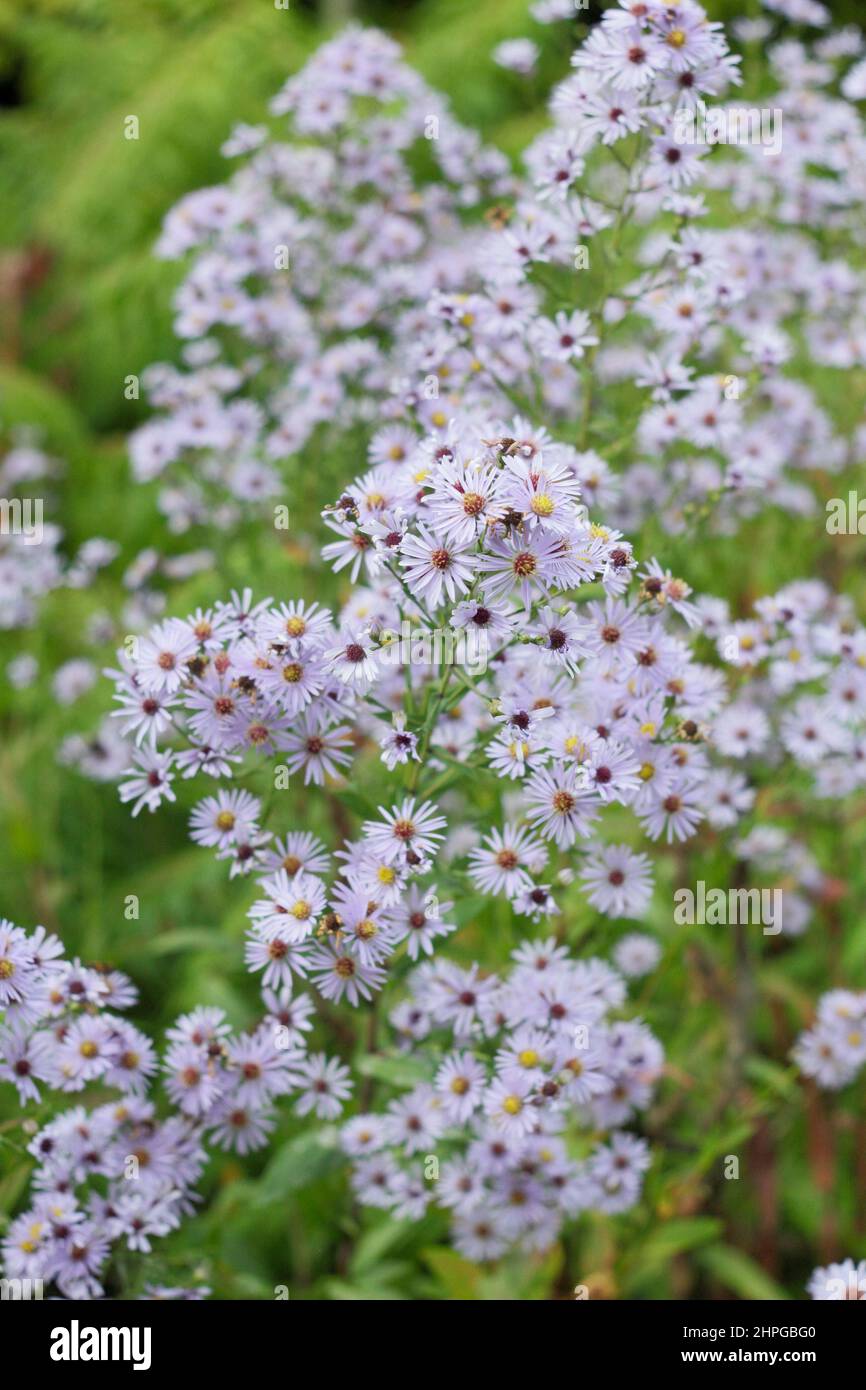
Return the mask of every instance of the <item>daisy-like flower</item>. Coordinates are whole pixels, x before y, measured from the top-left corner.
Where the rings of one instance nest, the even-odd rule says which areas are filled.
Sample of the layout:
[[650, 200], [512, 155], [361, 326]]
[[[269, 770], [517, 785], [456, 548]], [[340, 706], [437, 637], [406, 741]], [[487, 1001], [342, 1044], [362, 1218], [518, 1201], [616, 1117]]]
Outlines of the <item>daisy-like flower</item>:
[[140, 639], [135, 667], [137, 677], [144, 689], [170, 694], [176, 690], [189, 675], [188, 663], [197, 653], [198, 643], [188, 624], [178, 619], [171, 619], [152, 629], [147, 637]]
[[645, 122], [645, 116], [637, 95], [622, 89], [614, 93], [604, 90], [587, 95], [581, 110], [581, 129], [593, 135], [599, 136], [603, 144], [611, 145], [620, 139], [641, 129]]
[[565, 668], [570, 673], [576, 672], [578, 660], [587, 654], [588, 649], [583, 641], [584, 625], [568, 608], [556, 609], [544, 607], [539, 610], [536, 622], [529, 628], [532, 633], [541, 637], [540, 647], [550, 661]]
[[513, 535], [504, 540], [494, 537], [489, 540], [486, 551], [475, 558], [475, 567], [487, 576], [484, 581], [485, 590], [492, 599], [507, 597], [516, 592], [522, 600], [525, 611], [529, 611], [534, 593], [547, 592], [555, 583], [555, 561], [560, 551], [557, 537], [537, 527], [526, 535]]
[[597, 815], [598, 798], [584, 787], [577, 768], [562, 762], [555, 762], [552, 767], [539, 769], [528, 780], [524, 790], [528, 808], [527, 815], [545, 837], [553, 840], [561, 850], [568, 848], [580, 837], [585, 839], [591, 832], [591, 826]]
[[513, 780], [524, 777], [527, 771], [546, 756], [539, 742], [523, 738], [511, 738], [506, 734], [492, 740], [486, 750], [488, 762], [500, 777], [508, 777]]
[[406, 715], [401, 711], [392, 715], [392, 729], [378, 740], [382, 751], [381, 758], [391, 772], [398, 765], [406, 764], [410, 759], [420, 761], [417, 736], [406, 728]]
[[494, 62], [499, 66], [524, 76], [532, 73], [538, 60], [539, 52], [538, 46], [529, 39], [518, 38], [501, 42], [494, 50], [492, 56]]
[[328, 609], [320, 608], [318, 603], [306, 604], [303, 600], [293, 601], [281, 603], [278, 608], [269, 610], [262, 618], [260, 628], [261, 636], [274, 645], [284, 646], [290, 654], [296, 654], [304, 645], [308, 648], [320, 645], [326, 637], [332, 622], [332, 615]]
[[272, 1031], [265, 1028], [252, 1035], [246, 1035], [232, 1041], [226, 1050], [226, 1066], [228, 1075], [234, 1078], [234, 1098], [244, 1104], [262, 1105], [272, 1098], [287, 1093], [297, 1082], [297, 1073], [292, 1069], [303, 1060], [303, 1051], [298, 1049], [277, 1048]]
[[78, 1017], [66, 1030], [55, 1058], [56, 1082], [61, 1090], [80, 1090], [89, 1082], [102, 1076], [117, 1057], [117, 1042], [113, 1030], [107, 1021], [98, 1017]]
[[27, 938], [23, 931], [6, 920], [0, 920], [0, 1007], [5, 1009], [22, 1000], [35, 983], [36, 975], [33, 958]]
[[527, 916], [536, 921], [546, 917], [559, 914], [560, 909], [554, 898], [549, 884], [537, 883], [532, 883], [525, 888], [519, 891], [512, 900], [513, 909], [518, 915]]
[[328, 728], [322, 725], [317, 715], [306, 713], [302, 717], [297, 730], [286, 734], [282, 740], [282, 746], [286, 753], [286, 764], [290, 773], [304, 768], [304, 784], [324, 785], [326, 777], [338, 777], [341, 768], [348, 766], [351, 762], [351, 754], [346, 750], [352, 746], [352, 730], [347, 726]]
[[512, 898], [532, 887], [532, 875], [541, 871], [549, 855], [546, 847], [525, 828], [506, 824], [501, 832], [495, 828], [485, 839], [482, 846], [472, 851], [469, 857], [469, 874], [475, 884], [485, 892], [505, 895]]
[[394, 944], [407, 941], [407, 953], [412, 960], [417, 960], [420, 951], [432, 956], [435, 940], [450, 934], [456, 929], [454, 924], [445, 920], [453, 907], [453, 902], [440, 902], [433, 888], [424, 892], [416, 884], [412, 884], [396, 905], [388, 910], [388, 917], [394, 931]]
[[344, 1152], [354, 1158], [360, 1158], [367, 1154], [375, 1153], [385, 1147], [387, 1142], [385, 1121], [383, 1117], [373, 1114], [363, 1114], [354, 1117], [343, 1124], [340, 1133], [340, 1144]]
[[456, 1248], [468, 1260], [484, 1262], [496, 1260], [507, 1250], [509, 1242], [503, 1231], [497, 1215], [492, 1209], [477, 1204], [469, 1214], [457, 1216], [454, 1224], [453, 1237]]
[[434, 489], [427, 504], [437, 531], [460, 546], [470, 545], [483, 530], [488, 521], [502, 510], [496, 501], [502, 472], [492, 464], [473, 460], [468, 462], [457, 462], [440, 466], [434, 477]]
[[331, 866], [331, 859], [323, 843], [315, 836], [308, 832], [292, 832], [283, 839], [276, 839], [268, 850], [266, 866], [269, 870], [283, 869], [290, 878], [295, 876], [300, 871], [313, 875], [327, 874]]
[[190, 819], [190, 835], [195, 842], [206, 847], [224, 848], [248, 837], [256, 832], [261, 814], [261, 802], [245, 790], [220, 790], [216, 795], [205, 798], [195, 806]]
[[400, 559], [407, 583], [414, 596], [431, 610], [436, 609], [445, 597], [452, 602], [470, 588], [478, 559], [469, 548], [434, 533], [420, 522], [416, 532], [407, 533], [402, 543]]
[[322, 996], [333, 1002], [340, 1002], [344, 996], [352, 1006], [357, 1006], [362, 999], [369, 1001], [374, 992], [382, 988], [386, 978], [386, 972], [379, 965], [362, 963], [352, 952], [333, 941], [329, 941], [311, 951], [309, 960], [313, 982]]
[[275, 1112], [271, 1109], [266, 1110], [250, 1105], [246, 1105], [229, 1098], [219, 1103], [217, 1108], [218, 1118], [211, 1133], [212, 1141], [222, 1148], [243, 1155], [263, 1147], [276, 1122]]
[[163, 800], [174, 801], [176, 797], [171, 785], [174, 778], [172, 767], [174, 754], [170, 751], [161, 752], [156, 749], [142, 749], [133, 753], [133, 761], [137, 766], [126, 769], [123, 775], [131, 779], [119, 785], [119, 795], [122, 802], [133, 801], [132, 815], [136, 816], [143, 807], [154, 813]]
[[636, 759], [631, 748], [613, 738], [606, 738], [591, 747], [588, 762], [581, 768], [583, 784], [596, 792], [603, 802], [618, 801], [625, 804], [641, 786], [640, 775], [641, 766]]
[[267, 897], [257, 900], [249, 909], [248, 914], [262, 940], [266, 942], [276, 938], [291, 944], [297, 944], [312, 935], [316, 921], [326, 906], [326, 892], [321, 880], [302, 870], [290, 878], [284, 869], [280, 869], [269, 878], [262, 880], [261, 887]]
[[661, 957], [661, 948], [653, 938], [643, 933], [631, 933], [621, 939], [614, 950], [614, 961], [623, 974], [630, 978], [637, 978], [647, 974], [654, 969]]
[[263, 982], [265, 986], [276, 988], [286, 987], [290, 985], [293, 972], [305, 978], [308, 968], [308, 941], [292, 942], [284, 932], [270, 934], [266, 937], [255, 925], [248, 931], [245, 947], [245, 960], [250, 971], [263, 970]]
[[518, 617], [512, 612], [502, 607], [486, 603], [482, 597], [477, 600], [463, 600], [455, 605], [449, 622], [453, 627], [486, 634], [488, 638], [504, 642], [511, 634], [517, 625]]
[[866, 1301], [866, 1259], [856, 1262], [849, 1257], [844, 1260], [815, 1269], [810, 1277], [807, 1290], [811, 1298], [818, 1301]]
[[[513, 511], [522, 513], [526, 525], [530, 528], [540, 526], [563, 537], [570, 537], [575, 527], [575, 506], [580, 486], [570, 469], [561, 463], [544, 464], [539, 456], [531, 460], [515, 458], [506, 460], [506, 475], [502, 489], [503, 502]], [[556, 554], [563, 552], [561, 542]]]
[[581, 864], [580, 877], [587, 890], [588, 900], [601, 912], [610, 917], [641, 917], [649, 903], [652, 893], [652, 879], [651, 864], [648, 856], [634, 852], [624, 845], [594, 846]]
[[530, 1100], [533, 1084], [529, 1077], [512, 1071], [505, 1079], [495, 1078], [488, 1086], [483, 1099], [483, 1107], [486, 1117], [510, 1139], [522, 1138], [534, 1128], [535, 1118]]
[[221, 1069], [207, 1050], [196, 1044], [186, 1042], [175, 1044], [168, 1052], [163, 1065], [166, 1073], [165, 1086], [171, 1099], [184, 1113], [194, 1116], [204, 1116], [208, 1114], [222, 1095], [226, 1087], [226, 1080]]
[[770, 738], [770, 724], [764, 710], [740, 698], [719, 714], [715, 721], [713, 733], [715, 746], [724, 756], [741, 758], [758, 756], [763, 752]]
[[247, 875], [262, 867], [271, 835], [269, 831], [254, 830], [217, 850], [217, 860], [228, 861], [230, 865], [229, 874], [230, 878], [242, 875]]
[[436, 1074], [434, 1084], [447, 1122], [464, 1125], [481, 1103], [487, 1082], [487, 1073], [484, 1065], [469, 1053], [452, 1053], [443, 1060]]
[[651, 839], [657, 839], [664, 835], [667, 842], [682, 841], [691, 837], [697, 826], [704, 817], [704, 812], [699, 802], [700, 786], [695, 782], [681, 781], [674, 784], [665, 796], [639, 817]]
[[[41, 1093], [35, 1081], [47, 1079], [52, 1050], [51, 1041], [44, 1033], [34, 1032], [29, 1024], [22, 1019], [11, 1019], [0, 1031], [0, 1079], [16, 1086], [21, 1104], [39, 1103]], [[9, 968], [10, 958], [5, 953], [0, 955], [0, 1001], [3, 997], [3, 970]], [[2, 931], [0, 932], [0, 953], [3, 949]], [[10, 974], [6, 978], [6, 985], [14, 976]]]
[[339, 645], [332, 646], [324, 653], [325, 669], [345, 684], [349, 684], [361, 691], [365, 691], [376, 679], [379, 669], [379, 661], [377, 655], [378, 645], [368, 632], [355, 629], [345, 633]]
[[257, 679], [262, 691], [276, 701], [289, 717], [294, 718], [321, 693], [326, 681], [327, 669], [321, 656], [302, 653], [292, 655], [287, 652], [281, 656], [275, 655], [259, 673]]
[[314, 1004], [310, 994], [301, 994], [294, 998], [290, 987], [284, 986], [278, 992], [266, 987], [262, 989], [262, 999], [268, 1014], [268, 1021], [273, 1023], [278, 1046], [292, 1048], [305, 1046], [304, 1034], [310, 1031], [313, 1025]]
[[417, 807], [414, 798], [408, 797], [389, 811], [379, 806], [382, 822], [366, 821], [362, 827], [366, 843], [374, 854], [381, 855], [389, 865], [409, 857], [409, 862], [417, 864], [435, 854], [446, 824], [445, 818], [438, 814], [435, 805], [427, 800]]
[[349, 1069], [335, 1058], [329, 1058], [323, 1053], [314, 1053], [300, 1063], [297, 1070], [301, 1093], [295, 1105], [296, 1112], [301, 1115], [314, 1114], [320, 1119], [333, 1120], [339, 1116], [345, 1102], [353, 1092]]
[[111, 712], [112, 717], [122, 719], [121, 732], [125, 738], [134, 735], [137, 745], [147, 741], [154, 747], [160, 736], [170, 727], [175, 701], [169, 696], [152, 691], [141, 690], [130, 683], [116, 691], [114, 698], [122, 707]]
[[642, 581], [641, 595], [660, 607], [667, 604], [682, 616], [689, 626], [694, 628], [702, 626], [699, 610], [687, 600], [692, 591], [690, 587], [684, 580], [673, 577], [669, 570], [664, 570], [654, 557], [640, 574]]
[[715, 829], [727, 829], [736, 824], [740, 817], [751, 809], [755, 800], [755, 791], [748, 785], [744, 776], [733, 770], [721, 768], [710, 771], [703, 780], [701, 795], [702, 804], [709, 824]]
[[407, 1095], [391, 1102], [386, 1115], [386, 1130], [390, 1143], [401, 1146], [406, 1155], [429, 1152], [445, 1128], [445, 1120], [439, 1100], [432, 1086], [425, 1083], [416, 1087]]
[[630, 658], [634, 661], [645, 642], [647, 633], [647, 621], [625, 603], [614, 599], [608, 599], [603, 606], [595, 603], [586, 606], [586, 639], [599, 663], [601, 674], [615, 670]]
[[217, 613], [222, 629], [229, 640], [249, 639], [255, 635], [258, 623], [274, 601], [269, 597], [254, 603], [252, 589], [246, 588], [241, 592], [231, 591], [230, 602], [217, 604]]
[[385, 959], [393, 950], [394, 933], [387, 910], [375, 901], [370, 900], [367, 894], [356, 890], [348, 885], [337, 884], [331, 892], [331, 907], [338, 924], [340, 944], [356, 956], [363, 966], [373, 966]]
[[553, 320], [538, 318], [534, 324], [532, 338], [533, 345], [541, 358], [550, 358], [560, 361], [576, 360], [583, 357], [587, 348], [598, 344], [599, 340], [593, 330], [590, 316], [584, 310], [575, 310], [570, 313], [559, 311]]
[[481, 1024], [481, 1014], [487, 1002], [497, 988], [497, 980], [493, 977], [484, 975], [475, 964], [465, 970], [448, 960], [437, 967], [436, 976], [431, 980], [430, 1001], [430, 1011], [437, 1023], [449, 1025], [453, 1030], [455, 1038], [462, 1039], [469, 1037]]

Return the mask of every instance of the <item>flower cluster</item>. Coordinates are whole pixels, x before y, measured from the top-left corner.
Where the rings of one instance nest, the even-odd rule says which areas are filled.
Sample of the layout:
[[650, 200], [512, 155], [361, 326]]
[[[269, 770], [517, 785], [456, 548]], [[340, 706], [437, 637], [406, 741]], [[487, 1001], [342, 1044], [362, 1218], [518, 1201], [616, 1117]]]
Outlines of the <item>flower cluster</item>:
[[[552, 939], [524, 944], [513, 953], [511, 970], [500, 975], [443, 962], [424, 963], [410, 977], [408, 997], [391, 1013], [391, 1025], [427, 1077], [379, 1113], [357, 1114], [341, 1128], [342, 1147], [353, 1161], [352, 1189], [363, 1204], [388, 1210], [398, 1219], [418, 1220], [432, 1204], [451, 1213], [453, 1245], [471, 1260], [491, 1261], [515, 1245], [525, 1251], [548, 1249], [566, 1220], [587, 1209], [613, 1213], [625, 1211], [637, 1201], [651, 1157], [648, 1143], [625, 1129], [630, 1118], [648, 1105], [663, 1059], [662, 1048], [644, 1023], [610, 1017], [624, 1004], [623, 979], [600, 959], [577, 961]], [[583, 1129], [583, 1157], [574, 1158], [573, 1139]]]
[[[292, 998], [289, 990], [264, 990], [264, 1017], [251, 1031], [234, 1035], [220, 1009], [200, 1008], [178, 1019], [167, 1035], [167, 1048], [161, 1065], [151, 1040], [119, 1013], [136, 1003], [136, 990], [123, 973], [64, 958], [62, 943], [39, 926], [32, 934], [0, 920], [0, 1079], [15, 1086], [22, 1104], [39, 1103], [43, 1089], [72, 1097], [93, 1086], [120, 1092], [118, 1100], [68, 1107], [36, 1131], [26, 1147], [36, 1162], [34, 1204], [12, 1222], [3, 1240], [3, 1261], [8, 1277], [53, 1282], [67, 1299], [102, 1297], [114, 1247], [148, 1254], [153, 1239], [167, 1234], [196, 1209], [195, 1186], [206, 1164], [205, 1142], [243, 1154], [263, 1145], [275, 1122], [275, 1099], [295, 1091], [298, 1114], [334, 1118], [351, 1090], [347, 1070], [337, 1060], [306, 1050], [312, 1008], [308, 997]], [[173, 1109], [162, 1119], [148, 1092], [161, 1068]]]
[[821, 1301], [866, 1301], [866, 1261], [855, 1262], [851, 1257], [839, 1262], [834, 1262], [824, 1267], [820, 1267], [813, 1271], [808, 1284], [808, 1291], [811, 1299]]
[[857, 622], [853, 604], [846, 596], [834, 594], [822, 580], [802, 580], [755, 602], [753, 617], [731, 622], [725, 604], [713, 603], [719, 654], [740, 673], [741, 684], [734, 698], [716, 722], [714, 736], [719, 753], [736, 760], [779, 757], [783, 753], [809, 775], [817, 798], [841, 798], [864, 785], [866, 772], [866, 630]]
[[[458, 285], [471, 268], [474, 238], [462, 231], [461, 212], [490, 194], [509, 190], [508, 162], [453, 119], [445, 101], [402, 61], [399, 46], [381, 32], [351, 28], [321, 48], [271, 102], [272, 114], [288, 118], [290, 140], [271, 138], [266, 126], [237, 128], [223, 152], [244, 161], [228, 183], [187, 195], [168, 216], [158, 250], [165, 258], [194, 257], [176, 298], [176, 332], [188, 342], [183, 371], [164, 365], [150, 368], [145, 383], [162, 417], [143, 426], [131, 440], [132, 465], [137, 479], [171, 478], [159, 501], [173, 531], [207, 520], [224, 529], [252, 505], [280, 494], [284, 464], [304, 448], [317, 428], [364, 426], [403, 373], [404, 354], [417, 332], [417, 317], [431, 291]], [[412, 171], [421, 144], [436, 163], [437, 182], [417, 185]], [[428, 392], [425, 408], [435, 414], [436, 399]]]
[[[5, 454], [0, 462], [0, 631], [31, 627], [36, 620], [40, 600], [48, 593], [62, 586], [81, 588], [88, 586], [96, 573], [115, 558], [119, 548], [115, 542], [95, 537], [83, 543], [74, 559], [68, 560], [62, 552], [63, 532], [57, 524], [46, 517], [46, 496], [33, 496], [33, 485], [38, 484], [40, 494], [44, 494], [61, 472], [63, 466], [26, 437], [21, 437]], [[25, 658], [9, 672], [13, 684], [24, 685], [32, 678], [31, 663]]]
[[818, 1003], [816, 1023], [799, 1038], [794, 1051], [794, 1058], [804, 1074], [814, 1078], [820, 1086], [829, 1089], [840, 1089], [854, 1080], [866, 1062], [866, 992], [858, 993], [837, 988], [824, 995]]

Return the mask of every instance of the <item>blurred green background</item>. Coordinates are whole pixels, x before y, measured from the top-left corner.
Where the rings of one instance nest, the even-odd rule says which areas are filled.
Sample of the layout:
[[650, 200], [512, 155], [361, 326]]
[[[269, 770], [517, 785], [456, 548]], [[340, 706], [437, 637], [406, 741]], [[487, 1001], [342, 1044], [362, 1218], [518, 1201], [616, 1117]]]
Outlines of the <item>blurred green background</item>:
[[[169, 303], [182, 269], [151, 256], [163, 215], [184, 193], [227, 176], [219, 146], [237, 122], [262, 120], [268, 99], [335, 25], [351, 15], [386, 26], [429, 82], [448, 93], [457, 114], [514, 157], [545, 121], [543, 93], [566, 69], [579, 25], [539, 26], [528, 19], [528, 0], [425, 0], [397, 4], [299, 3], [286, 11], [260, 0], [4, 0], [0, 22], [0, 442], [18, 425], [39, 425], [43, 445], [69, 464], [55, 491], [70, 550], [95, 533], [120, 540], [125, 561], [146, 545], [189, 546], [156, 530], [155, 487], [136, 487], [129, 480], [123, 436], [147, 415], [146, 403], [125, 400], [123, 378], [158, 360], [178, 360]], [[271, 1297], [274, 1284], [288, 1284], [292, 1298], [567, 1298], [576, 1282], [590, 1282], [594, 1293], [632, 1297], [797, 1297], [818, 1258], [866, 1254], [866, 1125], [857, 1096], [831, 1104], [797, 1081], [786, 1054], [820, 992], [834, 984], [863, 985], [866, 924], [856, 905], [863, 902], [866, 817], [808, 809], [810, 834], [824, 868], [848, 888], [798, 943], [774, 942], [752, 966], [760, 1006], [751, 1018], [745, 1072], [718, 1103], [735, 1041], [723, 991], [734, 988], [731, 942], [670, 923], [670, 890], [683, 866], [667, 860], [650, 922], [666, 952], [637, 1005], [668, 1049], [670, 1069], [647, 1125], [661, 1153], [639, 1208], [614, 1222], [592, 1217], [552, 1254], [483, 1275], [448, 1250], [440, 1217], [411, 1226], [352, 1211], [333, 1155], [302, 1124], [286, 1118], [267, 1153], [241, 1163], [218, 1157], [208, 1172], [209, 1208], [156, 1252], [148, 1277], [181, 1284], [197, 1271], [221, 1297]], [[132, 822], [111, 788], [87, 782], [55, 761], [64, 734], [93, 729], [109, 702], [98, 688], [69, 710], [57, 708], [50, 691], [50, 672], [80, 651], [84, 621], [99, 608], [117, 615], [123, 598], [119, 561], [87, 591], [51, 595], [36, 630], [0, 638], [0, 673], [16, 651], [34, 652], [44, 673], [32, 689], [11, 693], [0, 674], [0, 912], [25, 926], [43, 921], [86, 959], [108, 959], [132, 974], [143, 990], [136, 1021], [155, 1033], [196, 1002], [220, 1003], [238, 1026], [254, 1017], [257, 991], [242, 969], [243, 928], [251, 889], [186, 841], [187, 803]], [[721, 568], [715, 546], [646, 535], [640, 553], [656, 551], [697, 588], [724, 593], [741, 612], [755, 596], [812, 571], [863, 595], [863, 548], [857, 537], [829, 540], [816, 523], [769, 512], [747, 526]], [[290, 543], [259, 555], [254, 536], [241, 534], [220, 554], [218, 570], [176, 586], [173, 612], [212, 602], [232, 583], [251, 582], [259, 595], [334, 597], [340, 585], [327, 575], [311, 589], [309, 566], [319, 538], [318, 509], [364, 460], [363, 443], [316, 459], [297, 500]], [[29, 1180], [13, 1106], [5, 1098], [0, 1106], [0, 1214], [14, 1210]], [[852, 428], [861, 415], [865, 375], [816, 371], [809, 381], [842, 428]], [[528, 84], [496, 68], [489, 55], [499, 41], [529, 33], [543, 47], [540, 81]], [[458, 951], [467, 959], [502, 960], [510, 945], [494, 912], [478, 920], [465, 911]], [[605, 955], [623, 932], [574, 899], [568, 938]], [[285, 828], [311, 828], [333, 843], [332, 807], [325, 797], [295, 791]], [[704, 836], [689, 858], [689, 876], [724, 883], [731, 866], [712, 836]], [[765, 786], [761, 805], [786, 824], [804, 820], [802, 787]], [[745, 2], [708, 4], [714, 19], [759, 12]], [[741, 1182], [718, 1180], [726, 1153], [742, 1156]], [[123, 920], [124, 897], [140, 895], [141, 921]], [[832, 6], [839, 22], [858, 19], [861, 3]], [[123, 139], [123, 119], [138, 115], [140, 140]]]

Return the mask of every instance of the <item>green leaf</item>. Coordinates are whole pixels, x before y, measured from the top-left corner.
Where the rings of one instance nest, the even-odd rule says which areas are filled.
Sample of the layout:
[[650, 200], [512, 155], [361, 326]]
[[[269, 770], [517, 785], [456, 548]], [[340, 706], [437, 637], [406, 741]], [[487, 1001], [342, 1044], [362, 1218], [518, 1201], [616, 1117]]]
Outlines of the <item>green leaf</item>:
[[358, 1286], [336, 1279], [330, 1279], [325, 1282], [324, 1289], [328, 1298], [337, 1301], [404, 1301], [407, 1295], [389, 1288], [382, 1288], [370, 1285]]
[[413, 1230], [414, 1223], [404, 1221], [384, 1220], [365, 1233], [358, 1239], [350, 1264], [350, 1271], [357, 1278], [368, 1272], [375, 1281], [375, 1268], [389, 1251]]
[[422, 1062], [415, 1058], [393, 1055], [370, 1054], [359, 1059], [357, 1069], [362, 1074], [398, 1087], [411, 1088], [428, 1079], [430, 1075], [430, 1069]]
[[252, 1205], [257, 1206], [277, 1201], [289, 1193], [300, 1190], [340, 1168], [345, 1162], [344, 1156], [338, 1149], [324, 1142], [320, 1133], [301, 1134], [289, 1141], [279, 1149], [268, 1165], [256, 1190]]
[[634, 1252], [626, 1282], [628, 1286], [644, 1280], [649, 1276], [661, 1273], [676, 1256], [717, 1239], [722, 1233], [722, 1221], [705, 1216], [685, 1219], [676, 1219], [665, 1222], [650, 1232]]
[[448, 1298], [456, 1300], [469, 1301], [478, 1300], [482, 1271], [478, 1266], [450, 1249], [443, 1247], [431, 1247], [421, 1251], [421, 1257], [437, 1277]]
[[745, 1064], [745, 1072], [748, 1078], [767, 1090], [773, 1095], [789, 1100], [798, 1093], [798, 1085], [794, 1068], [787, 1068], [769, 1059], [760, 1057], [749, 1057]]
[[729, 1289], [744, 1298], [757, 1301], [783, 1300], [788, 1297], [786, 1291], [761, 1268], [752, 1258], [741, 1251], [725, 1245], [714, 1245], [700, 1251], [696, 1258], [697, 1262]]

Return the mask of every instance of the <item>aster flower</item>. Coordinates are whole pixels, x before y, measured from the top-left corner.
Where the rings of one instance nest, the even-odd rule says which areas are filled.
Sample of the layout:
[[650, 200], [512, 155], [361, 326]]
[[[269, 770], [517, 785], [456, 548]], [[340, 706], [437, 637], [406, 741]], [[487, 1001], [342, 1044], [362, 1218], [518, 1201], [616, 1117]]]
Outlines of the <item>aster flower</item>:
[[171, 771], [174, 756], [171, 751], [164, 752], [153, 749], [142, 749], [133, 754], [134, 767], [126, 769], [124, 773], [130, 780], [119, 785], [119, 795], [122, 802], [133, 801], [132, 815], [136, 816], [144, 806], [151, 812], [156, 811], [163, 800], [173, 801], [177, 798], [171, 786], [175, 774]]
[[446, 823], [445, 819], [436, 813], [435, 805], [428, 801], [416, 806], [414, 798], [408, 797], [388, 811], [383, 807], [379, 808], [382, 818], [382, 822], [366, 821], [363, 828], [367, 844], [373, 853], [381, 853], [389, 864], [403, 857], [411, 855], [417, 860], [432, 855], [442, 837], [442, 830]]
[[407, 583], [414, 596], [434, 609], [446, 598], [453, 602], [459, 594], [465, 593], [470, 586], [475, 566], [470, 550], [434, 533], [420, 522], [416, 534], [407, 534], [402, 543], [400, 559]]
[[295, 1108], [300, 1115], [314, 1114], [321, 1119], [333, 1120], [338, 1117], [352, 1090], [349, 1070], [334, 1058], [328, 1058], [321, 1052], [309, 1056], [298, 1068], [300, 1092]]
[[580, 837], [588, 836], [597, 813], [597, 797], [583, 788], [576, 769], [558, 761], [550, 769], [544, 768], [536, 772], [528, 779], [525, 788], [529, 819], [561, 849], [568, 848]]
[[583, 860], [580, 872], [582, 882], [586, 885], [589, 900], [600, 912], [613, 917], [641, 917], [649, 903], [652, 892], [652, 878], [650, 861], [647, 855], [636, 853], [621, 845], [596, 846]]

